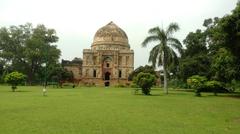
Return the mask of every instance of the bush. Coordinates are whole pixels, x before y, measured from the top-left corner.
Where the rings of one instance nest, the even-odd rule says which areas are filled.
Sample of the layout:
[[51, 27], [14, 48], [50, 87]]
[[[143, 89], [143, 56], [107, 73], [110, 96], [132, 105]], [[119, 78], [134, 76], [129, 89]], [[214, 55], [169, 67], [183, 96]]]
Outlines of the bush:
[[190, 77], [187, 79], [187, 82], [190, 87], [195, 89], [195, 95], [197, 96], [201, 96], [201, 89], [203, 89], [205, 85], [204, 85], [207, 80], [208, 79], [204, 76], [194, 75]]
[[203, 87], [207, 90], [214, 92], [215, 97], [216, 96], [218, 91], [223, 87], [221, 83], [217, 81], [209, 81], [205, 82], [205, 87]]
[[187, 83], [181, 80], [177, 79], [173, 79], [168, 82], [169, 87], [175, 88], [188, 89], [189, 87]]
[[12, 86], [12, 90], [13, 92], [17, 89], [17, 85], [18, 85], [24, 82], [26, 78], [27, 77], [23, 74], [16, 71], [11, 73], [10, 73], [5, 76], [4, 81]]
[[213, 92], [215, 96], [216, 95], [218, 94], [216, 93], [225, 92], [229, 92], [229, 90], [225, 88], [224, 87], [222, 83], [218, 81], [213, 80], [211, 81], [207, 81], [207, 78], [203, 76], [195, 75], [190, 77], [187, 80], [187, 82], [190, 87], [195, 89], [196, 96], [201, 96], [201, 92]]
[[134, 79], [134, 83], [139, 86], [142, 90], [142, 93], [145, 95], [150, 95], [150, 91], [152, 86], [155, 84], [156, 78], [155, 76], [149, 73], [144, 73], [142, 72], [138, 74]]
[[129, 86], [132, 88], [138, 88], [138, 84], [137, 86], [136, 83], [133, 83]]
[[238, 91], [239, 93], [240, 89], [240, 81], [238, 81], [234, 79], [235, 80], [230, 81], [232, 82], [226, 84], [226, 87], [230, 93], [231, 92]]

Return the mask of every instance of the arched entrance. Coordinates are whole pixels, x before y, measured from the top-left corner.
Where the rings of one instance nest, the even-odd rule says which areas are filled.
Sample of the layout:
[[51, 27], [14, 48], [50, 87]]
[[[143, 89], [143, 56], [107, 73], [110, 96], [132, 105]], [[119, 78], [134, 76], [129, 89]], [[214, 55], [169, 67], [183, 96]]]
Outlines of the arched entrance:
[[110, 80], [110, 77], [111, 73], [107, 72], [105, 74], [105, 78], [104, 76], [105, 80]]
[[111, 73], [110, 72], [106, 72], [104, 75], [104, 77], [105, 83], [104, 81], [105, 86], [109, 86], [110, 85], [110, 81], [109, 83]]

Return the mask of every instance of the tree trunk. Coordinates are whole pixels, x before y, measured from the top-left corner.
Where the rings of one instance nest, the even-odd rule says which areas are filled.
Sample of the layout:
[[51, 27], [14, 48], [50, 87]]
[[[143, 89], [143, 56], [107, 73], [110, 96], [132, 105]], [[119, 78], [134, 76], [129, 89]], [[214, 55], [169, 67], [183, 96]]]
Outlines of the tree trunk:
[[162, 58], [163, 62], [161, 63], [163, 63], [163, 67], [164, 79], [164, 90], [166, 94], [168, 94], [167, 81], [167, 75], [166, 62], [165, 54], [164, 52], [163, 59]]
[[164, 77], [164, 90], [167, 95], [168, 93], [167, 80], [167, 71], [165, 65], [165, 63], [163, 67]]

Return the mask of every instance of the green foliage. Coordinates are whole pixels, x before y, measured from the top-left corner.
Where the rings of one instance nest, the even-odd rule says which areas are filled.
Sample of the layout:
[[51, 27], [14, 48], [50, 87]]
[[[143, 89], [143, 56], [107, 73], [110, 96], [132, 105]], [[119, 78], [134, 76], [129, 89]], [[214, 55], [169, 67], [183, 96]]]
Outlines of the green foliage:
[[187, 79], [188, 78], [194, 75], [208, 76], [212, 75], [210, 73], [211, 70], [209, 69], [211, 64], [210, 59], [208, 56], [203, 54], [204, 55], [197, 55], [190, 57], [186, 57], [181, 59], [180, 62], [178, 76], [182, 81], [186, 81]]
[[234, 79], [230, 82], [225, 84], [226, 88], [231, 92], [236, 92], [234, 91], [239, 92], [240, 90], [240, 81], [238, 81]]
[[182, 79], [184, 81], [189, 77], [193, 75], [201, 75], [205, 76], [210, 79], [216, 80], [222, 82], [227, 85], [230, 84], [233, 79], [240, 80], [240, 72], [240, 57], [239, 53], [240, 49], [240, 33], [239, 35], [240, 27], [240, 23], [239, 19], [240, 13], [240, 3], [238, 2], [236, 7], [231, 14], [226, 15], [221, 18], [216, 17], [212, 19], [212, 18], [205, 19], [203, 25], [207, 28], [203, 31], [198, 29], [196, 32], [190, 32], [187, 36], [183, 41], [186, 46], [186, 48], [180, 60], [180, 65], [179, 69], [177, 73], [178, 79]]
[[206, 33], [205, 32], [198, 29], [196, 32], [190, 32], [184, 40], [185, 41], [183, 41], [186, 46], [186, 48], [184, 51], [180, 60], [179, 70], [178, 74], [178, 78], [184, 81], [191, 76], [195, 75], [199, 75], [208, 76], [210, 75], [210, 70], [209, 70], [211, 62], [208, 54], [207, 43]]
[[146, 95], [150, 95], [150, 91], [152, 86], [154, 85], [156, 81], [156, 77], [153, 75], [149, 73], [144, 73], [142, 72], [138, 74], [137, 77], [134, 78], [134, 83], [136, 83], [136, 85], [137, 85], [142, 89], [142, 93]]
[[236, 70], [236, 66], [234, 60], [235, 60], [233, 56], [230, 52], [223, 48], [220, 48], [217, 52], [213, 57], [211, 67], [211, 69], [213, 73], [213, 78], [219, 81], [227, 83], [227, 82], [231, 82], [235, 77], [237, 73]]
[[61, 65], [57, 64], [52, 66], [51, 65], [48, 69], [47, 78], [48, 81], [60, 82], [58, 81], [72, 81], [73, 79], [73, 72], [69, 71], [68, 70], [63, 68]]
[[204, 87], [204, 84], [207, 80], [208, 79], [204, 76], [195, 75], [190, 77], [187, 79], [187, 81], [188, 85], [192, 87], [191, 88], [199, 89]]
[[187, 80], [188, 85], [192, 88], [195, 89], [196, 96], [201, 96], [201, 92], [213, 92], [215, 96], [219, 92], [229, 92], [228, 90], [224, 88], [223, 84], [220, 82], [215, 80], [207, 81], [207, 78], [204, 76], [195, 75], [190, 77]]
[[[39, 78], [43, 73], [42, 64], [45, 63], [47, 67], [58, 62], [61, 52], [56, 45], [50, 45], [58, 41], [58, 38], [54, 29], [49, 29], [42, 25], [38, 25], [34, 28], [31, 23], [26, 23], [28, 24], [17, 26], [12, 26], [8, 28], [4, 27], [0, 28], [0, 58], [4, 66], [9, 66], [13, 69], [10, 70], [16, 70], [25, 74], [27, 74], [27, 79], [29, 84], [32, 84], [33, 81], [37, 81], [44, 78]], [[3, 68], [6, 70], [8, 68]]]
[[214, 81], [209, 81], [205, 82], [205, 87], [203, 87], [214, 92], [214, 95], [217, 95], [217, 93], [220, 88], [222, 88], [222, 84], [220, 82], [213, 80]]
[[128, 80], [133, 80], [133, 78], [137, 76], [140, 72], [149, 73], [156, 76], [157, 78], [157, 75], [155, 71], [153, 66], [145, 65], [146, 66], [141, 66], [137, 68], [129, 75]]
[[26, 77], [25, 75], [16, 71], [11, 73], [10, 73], [6, 75], [4, 79], [6, 83], [9, 83], [12, 87], [12, 91], [14, 92], [16, 90], [17, 86], [18, 85], [24, 82]]
[[167, 94], [168, 94], [167, 83], [167, 76], [169, 68], [172, 65], [177, 65], [178, 63], [178, 57], [176, 53], [176, 50], [180, 55], [182, 52], [182, 46], [179, 40], [173, 37], [173, 33], [179, 30], [179, 27], [177, 23], [170, 23], [167, 29], [165, 30], [158, 27], [151, 28], [149, 31], [149, 33], [150, 35], [142, 42], [142, 46], [145, 47], [149, 44], [153, 43], [151, 42], [157, 43], [156, 46], [154, 46], [150, 52], [149, 61], [150, 62], [151, 62], [154, 67], [163, 65], [164, 81], [164, 89], [166, 93]]
[[184, 40], [183, 42], [186, 46], [186, 49], [183, 54], [183, 57], [188, 57], [186, 56], [191, 57], [197, 55], [207, 54], [206, 40], [206, 36], [205, 33], [198, 29], [195, 33], [191, 32], [190, 32]]
[[234, 55], [239, 58], [240, 58], [239, 52], [240, 50], [240, 33], [239, 35], [240, 27], [240, 23], [239, 19], [240, 11], [240, 3], [238, 3], [236, 7], [232, 12], [232, 14], [226, 15], [222, 18], [217, 21], [216, 23], [218, 24], [213, 27], [209, 28], [208, 29], [209, 33], [211, 36], [212, 37], [211, 40], [213, 42], [210, 47], [214, 47], [214, 45], [215, 45], [219, 46], [216, 48], [223, 47], [228, 48], [232, 53]]
[[204, 76], [195, 75], [190, 77], [187, 79], [187, 82], [190, 87], [195, 89], [196, 96], [201, 96], [201, 89], [205, 87], [205, 83], [207, 80], [208, 79]]
[[[213, 63], [215, 67], [213, 67], [214, 70], [213, 69], [214, 74], [213, 74], [216, 79], [226, 83], [230, 83], [232, 79], [236, 79], [240, 80], [240, 76], [238, 75], [233, 76], [235, 73], [238, 74], [240, 73], [240, 60], [238, 60], [240, 57], [239, 53], [240, 49], [240, 33], [239, 35], [240, 27], [240, 23], [239, 19], [240, 13], [240, 4], [238, 1], [236, 8], [233, 10], [231, 14], [225, 15], [225, 16], [221, 18], [217, 18], [215, 17], [213, 21], [207, 25], [206, 33], [207, 33], [209, 48], [210, 51], [213, 56]], [[227, 55], [227, 57], [223, 59], [214, 59], [217, 57], [222, 57], [219, 55], [225, 56], [222, 55]], [[224, 65], [220, 65], [220, 62], [224, 62], [228, 64]], [[215, 69], [214, 68], [218, 68], [218, 69], [222, 68], [224, 71], [222, 71]], [[226, 71], [226, 73], [224, 74], [220, 74], [220, 72], [223, 73]], [[223, 68], [225, 65], [224, 69]]]
[[189, 88], [188, 84], [185, 82], [179, 79], [171, 79], [168, 84], [169, 84], [169, 87], [174, 88], [187, 89]]

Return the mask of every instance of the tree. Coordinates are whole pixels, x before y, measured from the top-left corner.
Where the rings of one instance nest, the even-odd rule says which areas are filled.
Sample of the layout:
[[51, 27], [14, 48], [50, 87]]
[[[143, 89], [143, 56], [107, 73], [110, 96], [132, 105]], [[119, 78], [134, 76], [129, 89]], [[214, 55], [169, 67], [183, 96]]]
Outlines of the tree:
[[211, 64], [210, 57], [209, 59], [208, 55], [201, 54], [200, 56], [200, 54], [192, 57], [190, 57], [188, 56], [184, 58], [180, 59], [180, 62], [178, 75], [179, 79], [180, 79], [186, 82], [187, 78], [194, 75], [200, 75], [202, 76], [211, 77], [211, 72], [210, 68]]
[[145, 95], [150, 95], [150, 91], [152, 86], [155, 84], [156, 78], [155, 76], [149, 73], [145, 73], [141, 72], [134, 78], [134, 83], [139, 86], [142, 90], [142, 93]]
[[133, 80], [133, 78], [137, 76], [140, 72], [149, 73], [155, 75], [157, 77], [156, 73], [153, 66], [145, 65], [146, 66], [141, 66], [137, 68], [129, 75], [128, 80]]
[[[240, 80], [240, 75], [236, 75], [240, 73], [240, 57], [239, 53], [240, 49], [240, 33], [239, 35], [240, 27], [240, 23], [239, 19], [240, 13], [240, 2], [238, 2], [236, 7], [231, 14], [226, 15], [221, 18], [216, 17], [214, 18], [205, 19], [203, 25], [206, 29], [204, 31], [198, 30], [189, 33], [184, 41], [186, 48], [180, 60], [179, 77], [185, 80], [189, 77], [193, 75], [199, 75], [204, 76], [211, 80], [216, 80], [222, 82], [227, 85], [231, 85], [231, 81], [235, 80]], [[210, 84], [205, 85], [214, 85], [215, 87], [217, 82], [209, 82]]]
[[197, 55], [201, 55], [204, 54], [204, 55], [208, 53], [206, 41], [206, 37], [205, 32], [203, 32], [199, 29], [194, 33], [195, 32], [190, 32], [184, 40], [183, 43], [185, 44], [186, 48], [183, 53], [182, 57], [192, 57]]
[[[186, 47], [187, 48], [183, 50], [183, 53], [181, 59], [179, 60], [180, 62], [178, 76], [178, 78], [183, 79], [181, 80], [186, 81], [187, 78], [193, 75], [199, 75], [203, 76], [210, 77], [211, 74], [210, 73], [211, 58], [209, 55], [209, 51], [207, 48], [207, 36], [206, 31], [202, 31], [199, 29], [195, 31], [197, 32], [190, 32], [184, 40], [183, 43], [184, 43]], [[213, 21], [209, 19], [203, 24], [208, 25], [208, 23], [212, 22]]]
[[4, 64], [12, 67], [12, 70], [16, 70], [25, 74], [27, 74], [27, 79], [29, 84], [32, 84], [33, 81], [38, 81], [43, 78], [39, 78], [42, 68], [42, 64], [46, 62], [47, 68], [51, 64], [56, 64], [60, 56], [61, 52], [56, 45], [50, 45], [53, 43], [57, 42], [58, 38], [54, 29], [49, 29], [42, 25], [38, 25], [34, 28], [31, 23], [26, 23], [28, 24], [17, 26], [12, 26], [9, 28], [4, 27], [0, 28], [0, 58]]
[[16, 71], [11, 73], [10, 73], [6, 75], [4, 79], [6, 83], [7, 83], [11, 84], [12, 88], [12, 90], [14, 93], [17, 88], [17, 84], [18, 85], [24, 82], [26, 77], [25, 75]]
[[74, 79], [73, 72], [69, 71], [68, 70], [63, 68], [63, 67], [58, 66], [54, 66], [50, 68], [49, 71], [49, 72], [47, 77], [48, 81], [56, 82], [65, 81], [72, 81]]
[[234, 79], [237, 74], [235, 63], [235, 57], [228, 51], [224, 48], [220, 48], [217, 52], [213, 57], [211, 67], [212, 72], [213, 70], [213, 79], [223, 82], [228, 83], [226, 82], [230, 82]]
[[162, 29], [158, 27], [153, 27], [155, 28], [150, 29], [148, 33], [151, 34], [142, 42], [142, 46], [145, 47], [152, 42], [158, 43], [157, 44], [157, 45], [153, 47], [151, 51], [150, 50], [149, 62], [151, 62], [152, 63], [154, 67], [162, 65], [163, 66], [164, 78], [164, 89], [166, 94], [168, 94], [167, 82], [167, 78], [168, 68], [170, 65], [171, 64], [176, 64], [178, 60], [178, 57], [175, 51], [176, 49], [181, 55], [182, 51], [182, 46], [179, 40], [175, 38], [172, 36], [173, 32], [175, 32], [179, 30], [179, 27], [177, 23], [171, 23], [166, 30]]
[[239, 53], [240, 49], [240, 33], [239, 35], [240, 27], [240, 23], [239, 19], [240, 11], [240, 2], [238, 2], [236, 7], [232, 12], [232, 14], [226, 15], [222, 18], [217, 21], [215, 26], [207, 29], [208, 30], [210, 35], [211, 35], [211, 39], [213, 43], [213, 45], [216, 45], [221, 47], [225, 47], [229, 49], [232, 53], [233, 55], [238, 57], [239, 59], [240, 57]]
[[[210, 21], [207, 21], [211, 19], [209, 19], [205, 20], [206, 32], [209, 39], [209, 45], [210, 53], [213, 55], [219, 53], [219, 49], [224, 48], [231, 53], [232, 56], [235, 57], [233, 62], [234, 62], [235, 71], [238, 73], [240, 73], [240, 59], [239, 61], [240, 55], [239, 56], [240, 46], [240, 23], [239, 19], [240, 13], [240, 2], [238, 2], [235, 9], [233, 10], [231, 14], [225, 15], [224, 17], [220, 18], [215, 17], [214, 20]], [[236, 75], [236, 79], [240, 80], [240, 76], [238, 75]], [[229, 82], [231, 81], [226, 81]]]

